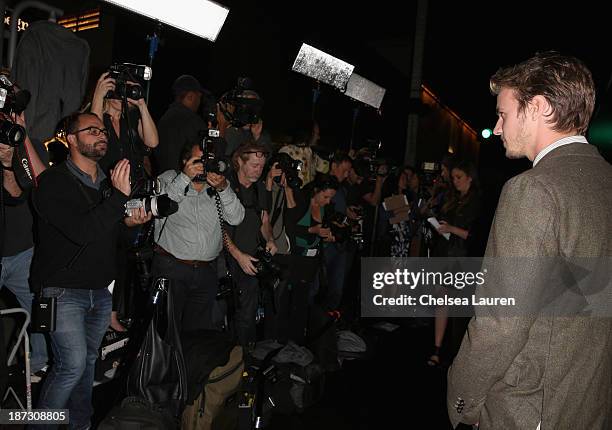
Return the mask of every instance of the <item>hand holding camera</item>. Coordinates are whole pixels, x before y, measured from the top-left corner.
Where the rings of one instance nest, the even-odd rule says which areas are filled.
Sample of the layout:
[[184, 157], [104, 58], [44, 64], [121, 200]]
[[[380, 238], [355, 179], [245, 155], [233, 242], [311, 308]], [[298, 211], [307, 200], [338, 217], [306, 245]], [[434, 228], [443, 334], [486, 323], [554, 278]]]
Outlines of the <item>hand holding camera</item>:
[[9, 170], [12, 166], [12, 162], [14, 151], [14, 147], [4, 144], [0, 143], [0, 161], [4, 167], [9, 168]]
[[128, 159], [122, 159], [116, 164], [115, 168], [111, 170], [111, 182], [114, 188], [121, 192], [126, 196], [130, 196], [131, 192], [130, 175], [130, 165]]
[[182, 172], [192, 180], [199, 175], [204, 175], [204, 165], [202, 162], [201, 157], [195, 156], [189, 159], [185, 164]]
[[223, 175], [212, 172], [208, 172], [206, 175], [206, 181], [210, 186], [218, 191], [223, 191], [227, 186], [227, 181], [225, 177]]
[[115, 90], [115, 79], [110, 76], [109, 72], [104, 72], [100, 77], [97, 82], [92, 101], [92, 112], [94, 107], [95, 106], [99, 106], [101, 112], [102, 110], [103, 102], [108, 93]]
[[139, 208], [132, 210], [130, 216], [126, 217], [124, 221], [127, 227], [132, 227], [143, 224], [151, 220], [152, 216], [152, 212], [147, 212], [144, 207], [139, 207]]
[[253, 276], [257, 276], [257, 269], [254, 263], [257, 263], [259, 260], [251, 255], [244, 253], [238, 250], [234, 257], [240, 266], [244, 273]]

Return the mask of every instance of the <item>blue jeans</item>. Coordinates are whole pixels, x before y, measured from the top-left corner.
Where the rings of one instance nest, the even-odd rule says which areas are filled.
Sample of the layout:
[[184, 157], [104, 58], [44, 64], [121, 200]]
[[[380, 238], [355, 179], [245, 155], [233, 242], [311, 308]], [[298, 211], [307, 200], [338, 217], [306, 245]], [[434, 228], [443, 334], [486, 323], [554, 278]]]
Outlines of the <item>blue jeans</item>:
[[[33, 247], [15, 255], [2, 258], [2, 272], [0, 276], [0, 287], [5, 286], [15, 295], [21, 307], [31, 313], [33, 295], [30, 290], [28, 279], [29, 279], [30, 268], [33, 252]], [[31, 351], [31, 370], [33, 373], [39, 371], [47, 364], [48, 358], [46, 342], [44, 335], [40, 333], [34, 333], [30, 335]]]
[[[44, 296], [57, 298], [57, 309], [56, 330], [51, 333], [51, 343], [54, 356], [54, 362], [41, 390], [38, 406], [41, 409], [69, 409], [70, 421], [69, 428], [77, 430], [89, 428], [91, 415], [93, 414], [92, 398], [95, 364], [102, 339], [109, 325], [112, 308], [112, 297], [108, 289], [92, 290], [77, 289], [45, 288]], [[55, 428], [58, 426], [41, 426], [40, 428]]]

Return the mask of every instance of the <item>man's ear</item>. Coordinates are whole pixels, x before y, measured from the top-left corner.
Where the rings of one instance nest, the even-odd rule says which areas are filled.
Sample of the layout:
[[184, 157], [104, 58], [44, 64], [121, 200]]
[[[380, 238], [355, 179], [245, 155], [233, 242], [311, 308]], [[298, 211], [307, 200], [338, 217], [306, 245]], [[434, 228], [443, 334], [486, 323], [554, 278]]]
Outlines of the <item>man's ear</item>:
[[533, 120], [536, 120], [538, 116], [545, 117], [549, 117], [552, 113], [552, 109], [548, 101], [544, 96], [540, 95], [535, 95], [529, 103], [528, 108], [529, 114]]
[[76, 140], [76, 136], [73, 134], [68, 134], [66, 137], [66, 141], [68, 142], [69, 146], [76, 146], [77, 142]]

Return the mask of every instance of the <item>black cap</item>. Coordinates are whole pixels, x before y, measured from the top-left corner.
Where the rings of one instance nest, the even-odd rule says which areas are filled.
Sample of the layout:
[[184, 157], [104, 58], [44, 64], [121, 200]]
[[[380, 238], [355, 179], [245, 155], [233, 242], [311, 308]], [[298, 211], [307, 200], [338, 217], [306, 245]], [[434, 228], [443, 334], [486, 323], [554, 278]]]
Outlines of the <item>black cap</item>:
[[201, 85], [197, 79], [191, 75], [180, 75], [174, 82], [172, 86], [172, 91], [175, 96], [189, 91], [198, 91], [204, 94], [209, 93]]

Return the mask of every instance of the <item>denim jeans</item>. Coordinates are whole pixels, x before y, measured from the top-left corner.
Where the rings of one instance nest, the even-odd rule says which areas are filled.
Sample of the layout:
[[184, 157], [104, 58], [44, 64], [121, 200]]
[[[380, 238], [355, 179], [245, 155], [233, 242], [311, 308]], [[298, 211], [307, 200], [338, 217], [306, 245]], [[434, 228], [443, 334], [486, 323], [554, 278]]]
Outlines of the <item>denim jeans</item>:
[[[28, 280], [33, 252], [33, 247], [15, 255], [2, 258], [2, 272], [0, 276], [0, 287], [5, 286], [15, 295], [21, 307], [26, 310], [31, 314], [33, 296], [31, 292]], [[30, 337], [31, 349], [31, 371], [34, 373], [40, 370], [47, 364], [48, 358], [46, 342], [44, 335], [40, 333], [32, 333]]]
[[[44, 296], [57, 298], [57, 309], [56, 330], [51, 333], [51, 343], [54, 356], [54, 362], [41, 390], [38, 406], [41, 409], [69, 409], [70, 421], [69, 429], [82, 430], [89, 428], [91, 415], [93, 414], [92, 398], [95, 364], [102, 339], [109, 325], [112, 307], [112, 297], [107, 288], [96, 290], [52, 288], [45, 288]], [[40, 428], [52, 429], [58, 426], [41, 426]]]

